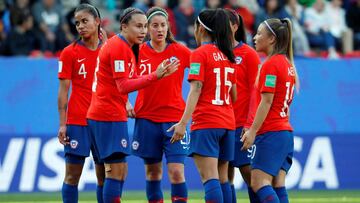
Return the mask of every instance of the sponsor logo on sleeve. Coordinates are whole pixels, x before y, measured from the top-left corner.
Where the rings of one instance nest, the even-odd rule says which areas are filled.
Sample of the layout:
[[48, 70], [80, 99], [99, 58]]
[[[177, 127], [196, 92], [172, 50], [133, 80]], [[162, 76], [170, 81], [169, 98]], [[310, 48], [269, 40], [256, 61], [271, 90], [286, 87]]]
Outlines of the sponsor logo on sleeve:
[[125, 72], [125, 69], [124, 60], [115, 60], [114, 63], [115, 68], [115, 72]]
[[200, 73], [200, 63], [191, 63], [190, 66], [190, 74], [197, 75], [201, 74]]
[[275, 88], [276, 84], [276, 76], [274, 75], [266, 75], [265, 83], [265, 87], [270, 87]]

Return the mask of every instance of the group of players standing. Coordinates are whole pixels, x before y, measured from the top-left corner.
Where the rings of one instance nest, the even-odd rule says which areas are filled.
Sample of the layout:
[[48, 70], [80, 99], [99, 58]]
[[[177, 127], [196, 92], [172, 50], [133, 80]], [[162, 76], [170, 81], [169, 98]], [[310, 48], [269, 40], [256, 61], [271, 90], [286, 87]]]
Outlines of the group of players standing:
[[[59, 60], [59, 71], [58, 76], [60, 81], [58, 103], [60, 118], [59, 140], [65, 147], [66, 172], [62, 190], [63, 203], [78, 202], [78, 185], [85, 158], [92, 152], [96, 167], [98, 202], [116, 203], [121, 202], [122, 188], [128, 172], [126, 158], [130, 154], [140, 157], [144, 160], [146, 179], [146, 193], [148, 202], [157, 203], [164, 202], [161, 188], [162, 170], [162, 158], [165, 153], [168, 172], [171, 185], [171, 199], [173, 203], [187, 202], [188, 196], [184, 173], [184, 161], [187, 155], [192, 157], [199, 172], [205, 191], [205, 201], [209, 203], [236, 203], [235, 189], [232, 183], [234, 178], [234, 167], [239, 168], [248, 188], [250, 202], [289, 202], [285, 186], [285, 176], [291, 165], [293, 146], [292, 128], [288, 122], [289, 108], [293, 97], [294, 89], [299, 83], [293, 61], [291, 33], [291, 22], [287, 19], [268, 19], [261, 24], [254, 39], [256, 50], [268, 54], [265, 61], [260, 67], [260, 60], [255, 50], [245, 44], [245, 33], [242, 18], [234, 11], [225, 9], [203, 10], [196, 19], [194, 32], [199, 48], [191, 52], [187, 47], [175, 41], [169, 27], [167, 11], [153, 6], [146, 14], [135, 8], [126, 8], [120, 18], [120, 33], [108, 39], [100, 27], [101, 20], [99, 11], [94, 6], [87, 4], [80, 4], [75, 11], [76, 28], [80, 35], [79, 39], [64, 49]], [[189, 74], [190, 90], [185, 104], [182, 97], [182, 85], [185, 69], [190, 67]], [[129, 141], [127, 125], [127, 117], [136, 118], [133, 139]], [[139, 90], [134, 109], [128, 100], [127, 94]], [[186, 125], [192, 119], [190, 135], [186, 131]], [[72, 94], [68, 100], [70, 85]], [[148, 41], [143, 42], [147, 36]]]

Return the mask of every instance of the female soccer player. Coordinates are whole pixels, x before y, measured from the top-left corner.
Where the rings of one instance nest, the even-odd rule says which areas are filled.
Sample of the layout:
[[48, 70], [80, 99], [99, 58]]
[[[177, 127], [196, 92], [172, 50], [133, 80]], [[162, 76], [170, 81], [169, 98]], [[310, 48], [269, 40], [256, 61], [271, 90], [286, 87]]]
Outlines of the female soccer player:
[[258, 79], [256, 83], [257, 95], [254, 112], [256, 112], [254, 119], [250, 128], [245, 133], [242, 138], [243, 144], [243, 149], [248, 149], [255, 142], [255, 146], [253, 150], [251, 168], [251, 186], [261, 202], [288, 202], [288, 198], [285, 186], [285, 175], [291, 167], [294, 143], [292, 131], [293, 130], [289, 122], [289, 108], [293, 98], [294, 86], [298, 86], [299, 82], [293, 60], [291, 24], [290, 19], [285, 19], [272, 19], [266, 20], [260, 25], [254, 38], [256, 50], [266, 53], [268, 57], [262, 66]]
[[132, 153], [144, 159], [146, 175], [146, 189], [147, 197], [149, 202], [163, 202], [163, 195], [161, 190], [162, 168], [162, 156], [165, 154], [167, 162], [169, 178], [171, 183], [171, 192], [172, 202], [187, 202], [187, 188], [185, 183], [184, 170], [184, 160], [188, 153], [188, 139], [185, 139], [180, 142], [170, 143], [172, 134], [166, 130], [180, 120], [185, 107], [185, 103], [182, 98], [182, 85], [185, 67], [189, 67], [190, 54], [192, 54], [188, 48], [176, 42], [170, 30], [168, 18], [168, 14], [165, 10], [158, 7], [152, 7], [147, 13], [150, 40], [144, 43], [140, 46], [138, 73], [140, 75], [148, 75], [155, 71], [155, 68], [164, 60], [179, 60], [180, 64], [179, 68], [174, 74], [143, 89], [139, 90], [135, 106], [136, 120], [133, 140], [132, 145]]
[[233, 10], [231, 9], [226, 9], [227, 13], [228, 13], [234, 37], [234, 51], [237, 76], [237, 81], [236, 85], [237, 89], [237, 100], [233, 105], [236, 123], [235, 142], [234, 160], [229, 162], [229, 182], [231, 183], [232, 195], [232, 202], [236, 203], [236, 192], [233, 184], [234, 176], [234, 167], [239, 168], [240, 172], [248, 187], [248, 192], [251, 202], [255, 202], [256, 195], [250, 187], [250, 157], [248, 151], [241, 151], [242, 146], [242, 142], [240, 142], [241, 136], [245, 129], [243, 128], [246, 122], [248, 116], [250, 99], [253, 88], [260, 63], [260, 59], [256, 51], [245, 43], [246, 39], [246, 35], [242, 17]]
[[197, 43], [201, 46], [194, 51], [191, 56], [190, 62], [189, 80], [191, 85], [184, 113], [180, 121], [168, 130], [174, 130], [174, 134], [171, 140], [173, 142], [183, 139], [185, 132], [186, 126], [192, 115], [190, 154], [194, 160], [201, 177], [205, 190], [205, 198], [206, 202], [221, 202], [231, 203], [231, 189], [228, 180], [228, 161], [232, 160], [234, 155], [235, 121], [232, 102], [236, 100], [236, 73], [232, 63], [235, 62], [233, 51], [232, 33], [228, 17], [226, 13], [223, 9], [208, 9], [201, 12], [197, 18], [195, 25], [195, 36]]
[[133, 8], [126, 8], [120, 18], [120, 34], [114, 36], [107, 41], [103, 46], [99, 53], [92, 89], [93, 93], [90, 107], [87, 116], [90, 129], [90, 136], [95, 140], [96, 148], [100, 159], [104, 161], [105, 165], [105, 180], [103, 194], [104, 202], [120, 202], [123, 183], [127, 174], [127, 169], [126, 156], [130, 154], [129, 140], [127, 126], [127, 111], [128, 93], [144, 87], [151, 84], [159, 79], [168, 75], [176, 71], [179, 64], [178, 60], [174, 60], [169, 63], [167, 59], [160, 63], [156, 71], [148, 75], [137, 78], [135, 72], [136, 58], [139, 46], [143, 41], [147, 31], [147, 19], [145, 14], [140, 10]]
[[[105, 33], [100, 33], [100, 14], [96, 8], [89, 4], [80, 4], [75, 11], [75, 18], [76, 28], [80, 36], [80, 39], [71, 44], [64, 49], [60, 57], [59, 64], [59, 70], [58, 77], [60, 81], [58, 100], [58, 106], [60, 118], [60, 126], [58, 136], [60, 142], [64, 145], [66, 165], [65, 176], [62, 191], [63, 202], [78, 202], [78, 190], [77, 186], [81, 175], [85, 157], [89, 156], [90, 149], [92, 150], [94, 159], [96, 166], [96, 173], [98, 182], [97, 191], [98, 202], [102, 202], [102, 191], [105, 172], [103, 164], [98, 158], [94, 152], [93, 144], [88, 133], [88, 129], [86, 119], [86, 114], [91, 102], [91, 88], [98, 52], [100, 50], [101, 42], [100, 38], [106, 37]], [[68, 102], [68, 96], [70, 85], [72, 86], [71, 96]]]

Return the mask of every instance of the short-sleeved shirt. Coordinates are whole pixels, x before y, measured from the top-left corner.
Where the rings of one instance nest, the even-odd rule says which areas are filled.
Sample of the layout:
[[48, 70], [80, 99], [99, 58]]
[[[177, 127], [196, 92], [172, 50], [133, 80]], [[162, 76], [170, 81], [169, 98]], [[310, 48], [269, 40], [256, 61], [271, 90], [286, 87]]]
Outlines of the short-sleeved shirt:
[[190, 81], [194, 80], [203, 82], [203, 84], [198, 102], [192, 116], [191, 130], [211, 128], [221, 128], [233, 130], [235, 129], [235, 121], [230, 92], [231, 87], [236, 83], [236, 72], [232, 64], [223, 53], [219, 50], [215, 44], [210, 43], [202, 45], [191, 54], [189, 76], [188, 80]]
[[139, 59], [139, 64], [137, 67], [137, 75], [147, 75], [156, 70], [158, 66], [163, 60], [168, 59], [171, 61], [177, 59], [180, 61], [180, 65], [177, 71], [171, 75], [156, 82], [138, 91], [135, 107], [136, 117], [148, 119], [154, 122], [175, 122], [179, 121], [183, 113], [185, 107], [185, 103], [182, 96], [182, 83], [183, 81], [185, 68], [189, 67], [190, 56], [191, 52], [187, 47], [177, 43], [170, 43], [163, 52], [156, 52], [151, 46], [149, 41], [142, 44], [140, 48]]
[[128, 98], [128, 94], [120, 94], [117, 88], [116, 79], [125, 78], [131, 78], [134, 73], [136, 62], [135, 57], [130, 46], [122, 35], [116, 35], [107, 40], [99, 52], [99, 64], [97, 70], [95, 70], [95, 75], [92, 88], [93, 94], [91, 104], [87, 116], [90, 119], [100, 121], [127, 121], [126, 104]]
[[90, 105], [92, 93], [91, 90], [94, 74], [95, 69], [97, 64], [97, 58], [100, 47], [94, 51], [87, 48], [79, 41], [79, 42], [71, 44], [64, 49], [61, 54], [59, 59], [59, 63], [58, 78], [71, 80], [71, 93], [68, 104], [67, 113], [67, 119], [66, 123], [74, 125], [87, 125], [86, 118], [87, 111]]
[[281, 131], [285, 130], [292, 131], [293, 129], [289, 122], [289, 118], [288, 114], [291, 103], [294, 95], [295, 77], [296, 72], [295, 69], [288, 60], [285, 55], [278, 54], [271, 57], [263, 64], [260, 70], [260, 74], [258, 83], [255, 89], [256, 91], [254, 99], [250, 102], [254, 102], [254, 104], [251, 104], [251, 123], [252, 123], [261, 100], [261, 93], [273, 93], [274, 95], [273, 101], [267, 116], [257, 134], [257, 135], [273, 131]]
[[235, 115], [236, 125], [237, 128], [242, 127], [245, 125], [249, 112], [249, 107], [251, 92], [254, 86], [260, 63], [260, 59], [258, 55], [255, 50], [246, 44], [240, 42], [234, 49], [236, 73], [237, 81], [236, 85], [237, 93], [237, 99], [233, 106]]

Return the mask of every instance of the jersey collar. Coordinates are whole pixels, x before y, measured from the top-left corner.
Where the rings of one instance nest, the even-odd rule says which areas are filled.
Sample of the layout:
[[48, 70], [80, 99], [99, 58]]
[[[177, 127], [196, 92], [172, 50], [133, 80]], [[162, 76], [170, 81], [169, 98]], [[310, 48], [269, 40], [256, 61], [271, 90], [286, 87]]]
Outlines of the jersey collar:
[[120, 33], [116, 35], [128, 45], [130, 46], [130, 45], [124, 36], [123, 37]]

